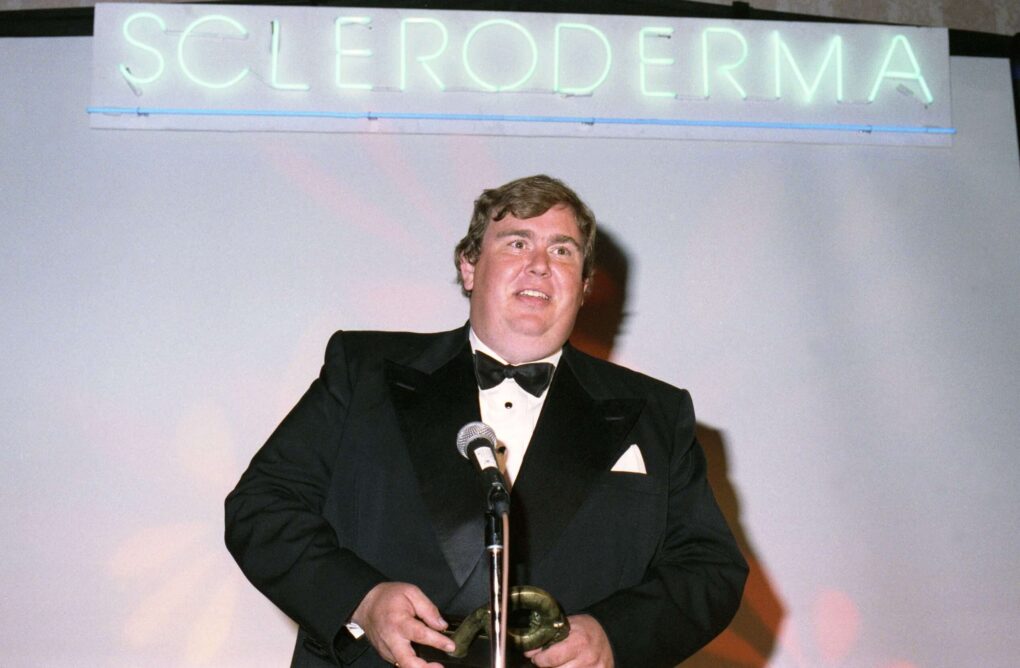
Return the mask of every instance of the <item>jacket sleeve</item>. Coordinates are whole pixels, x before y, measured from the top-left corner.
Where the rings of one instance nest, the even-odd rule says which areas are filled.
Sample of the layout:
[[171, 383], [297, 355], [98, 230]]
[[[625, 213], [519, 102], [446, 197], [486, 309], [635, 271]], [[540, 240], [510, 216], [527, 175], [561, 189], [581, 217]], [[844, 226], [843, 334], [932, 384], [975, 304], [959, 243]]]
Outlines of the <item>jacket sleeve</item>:
[[331, 482], [352, 388], [341, 331], [331, 338], [320, 375], [259, 451], [225, 502], [225, 536], [227, 547], [248, 579], [281, 610], [294, 620], [319, 646], [314, 649], [339, 663], [334, 649], [338, 635], [365, 594], [385, 577], [349, 550], [340, 547], [335, 530], [321, 514]]
[[705, 456], [694, 435], [695, 421], [689, 393], [683, 390], [676, 422], [669, 463], [669, 484], [666, 528], [659, 547], [639, 585], [616, 592], [586, 610], [603, 625], [611, 643], [617, 668], [649, 668], [673, 666], [696, 652], [724, 629], [732, 619], [739, 605], [748, 569], [707, 482]]

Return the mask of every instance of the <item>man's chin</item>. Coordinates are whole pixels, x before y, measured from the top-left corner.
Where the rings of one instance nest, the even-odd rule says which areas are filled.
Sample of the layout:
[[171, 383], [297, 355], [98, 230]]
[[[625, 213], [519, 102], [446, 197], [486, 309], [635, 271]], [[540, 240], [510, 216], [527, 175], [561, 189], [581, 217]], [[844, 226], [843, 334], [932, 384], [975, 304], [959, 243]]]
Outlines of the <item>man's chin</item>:
[[569, 330], [550, 327], [546, 324], [536, 324], [532, 326], [519, 322], [507, 332], [514, 342], [520, 346], [549, 348], [551, 352], [561, 347], [569, 337]]
[[522, 317], [514, 318], [507, 330], [511, 336], [520, 337], [524, 340], [537, 340], [553, 336], [552, 328], [545, 319]]

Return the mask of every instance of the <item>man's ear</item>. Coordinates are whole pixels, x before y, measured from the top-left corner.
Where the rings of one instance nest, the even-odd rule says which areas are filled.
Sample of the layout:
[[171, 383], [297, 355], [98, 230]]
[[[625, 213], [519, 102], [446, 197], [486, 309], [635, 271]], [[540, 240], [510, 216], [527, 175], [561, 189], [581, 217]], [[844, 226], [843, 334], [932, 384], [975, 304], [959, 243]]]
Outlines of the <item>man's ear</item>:
[[475, 264], [471, 263], [466, 257], [464, 253], [461, 253], [459, 266], [462, 283], [465, 290], [470, 292], [473, 288], [473, 280], [475, 269]]
[[582, 306], [585, 299], [590, 293], [592, 286], [592, 282], [591, 278], [584, 280], [582, 286], [581, 301]]

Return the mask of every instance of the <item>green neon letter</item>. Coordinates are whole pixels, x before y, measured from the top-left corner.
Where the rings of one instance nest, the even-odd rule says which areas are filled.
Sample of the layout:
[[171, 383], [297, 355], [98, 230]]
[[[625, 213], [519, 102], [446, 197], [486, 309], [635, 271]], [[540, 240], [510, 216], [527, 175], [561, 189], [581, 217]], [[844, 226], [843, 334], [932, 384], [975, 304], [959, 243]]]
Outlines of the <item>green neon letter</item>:
[[165, 69], [165, 60], [162, 54], [155, 48], [139, 41], [130, 34], [128, 27], [138, 19], [152, 19], [156, 21], [161, 31], [166, 32], [166, 25], [162, 18], [155, 14], [148, 12], [141, 12], [129, 16], [125, 21], [122, 27], [122, 31], [125, 39], [128, 43], [152, 54], [157, 59], [157, 66], [154, 73], [146, 78], [135, 75], [124, 63], [119, 64], [118, 69], [129, 83], [137, 85], [151, 83], [160, 77]]
[[823, 76], [831, 61], [835, 58], [836, 80], [836, 102], [843, 102], [843, 73], [842, 40], [840, 36], [833, 37], [824, 59], [812, 84], [809, 85], [787, 45], [782, 39], [779, 32], [773, 32], [774, 42], [775, 78], [775, 93], [777, 99], [781, 99], [783, 95], [782, 88], [782, 58], [785, 57], [802, 88], [806, 101], [810, 102], [817, 90]]
[[342, 68], [341, 64], [343, 56], [360, 57], [369, 57], [373, 55], [371, 49], [342, 49], [341, 30], [343, 25], [352, 24], [364, 26], [370, 25], [371, 17], [342, 17], [335, 20], [335, 81], [338, 88], [347, 89], [371, 90], [373, 85], [366, 83], [342, 83]]
[[448, 32], [444, 24], [434, 18], [410, 18], [401, 20], [400, 33], [401, 50], [400, 63], [400, 90], [406, 90], [407, 84], [407, 26], [411, 24], [427, 24], [436, 26], [440, 31], [442, 38], [441, 46], [432, 54], [416, 56], [415, 60], [421, 65], [436, 84], [440, 90], [445, 90], [445, 86], [442, 81], [427, 62], [439, 57], [445, 50], [448, 44]]
[[723, 35], [729, 35], [736, 38], [741, 46], [742, 54], [736, 62], [720, 66], [716, 69], [728, 79], [743, 99], [747, 99], [747, 93], [730, 72], [739, 67], [746, 61], [749, 51], [747, 41], [740, 32], [731, 28], [706, 28], [702, 34], [702, 55], [703, 91], [705, 99], [710, 97], [709, 36], [712, 33]]
[[[590, 25], [577, 23], [557, 23], [554, 30], [554, 92], [575, 95], [584, 95], [592, 92], [606, 80], [612, 64], [612, 51], [610, 43], [604, 34], [599, 30]], [[595, 34], [602, 43], [604, 51], [604, 67], [602, 72], [595, 82], [588, 86], [572, 87], [561, 86], [560, 79], [560, 65], [561, 33], [563, 29], [585, 30]]]
[[278, 21], [274, 20], [271, 23], [271, 87], [281, 90], [298, 90], [305, 91], [309, 90], [308, 84], [300, 83], [291, 83], [293, 84], [280, 83], [278, 79], [279, 49], [280, 33]]
[[[876, 79], [872, 90], [868, 98], [868, 102], [872, 102], [876, 99], [879, 88], [884, 79], [899, 79], [916, 81], [923, 92], [925, 105], [933, 103], [933, 97], [928, 86], [908, 40], [902, 33], [894, 37]], [[911, 65], [913, 71], [889, 70], [891, 60], [898, 44], [902, 46]]]
[[227, 88], [239, 82], [249, 73], [250, 68], [246, 67], [230, 80], [223, 82], [211, 82], [203, 80], [191, 72], [185, 61], [184, 54], [185, 45], [191, 34], [197, 27], [205, 23], [216, 21], [225, 22], [237, 31], [244, 39], [249, 35], [246, 30], [238, 21], [223, 15], [210, 15], [198, 19], [191, 23], [181, 35], [177, 50], [178, 62], [183, 73], [190, 79], [200, 86], [216, 89]]
[[639, 32], [639, 72], [641, 93], [646, 96], [653, 97], [664, 97], [675, 98], [678, 94], [674, 91], [659, 90], [655, 91], [649, 90], [647, 83], [647, 71], [646, 66], [669, 66], [674, 64], [675, 60], [671, 57], [651, 57], [646, 54], [645, 47], [645, 35], [670, 38], [675, 30], [669, 27], [644, 27]]
[[[485, 90], [497, 92], [511, 90], [520, 86], [530, 79], [537, 67], [538, 55], [537, 46], [534, 39], [523, 26], [516, 22], [504, 19], [491, 19], [480, 23], [469, 32], [465, 39], [462, 50], [462, 57], [465, 70], [474, 81]], [[514, 28], [524, 35], [530, 47], [532, 55], [532, 62], [525, 75], [511, 84], [503, 86], [497, 86], [484, 81], [476, 74], [470, 64], [468, 56], [469, 48], [471, 42], [480, 30], [493, 25], [506, 25]]]

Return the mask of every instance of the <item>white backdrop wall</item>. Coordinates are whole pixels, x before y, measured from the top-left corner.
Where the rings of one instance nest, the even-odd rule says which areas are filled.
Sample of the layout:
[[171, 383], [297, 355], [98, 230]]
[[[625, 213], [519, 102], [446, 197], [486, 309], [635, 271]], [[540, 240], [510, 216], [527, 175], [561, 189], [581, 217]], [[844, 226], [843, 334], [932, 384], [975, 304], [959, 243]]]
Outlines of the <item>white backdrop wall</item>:
[[737, 626], [691, 665], [861, 668], [1012, 667], [1020, 650], [1019, 486], [1020, 396], [1020, 179], [1008, 70], [1004, 61], [952, 58], [953, 118], [959, 132], [951, 149], [739, 143], [428, 136], [89, 131], [90, 38], [0, 39], [0, 316], [0, 420], [3, 426], [0, 497], [0, 662], [5, 666], [279, 666], [288, 663], [293, 626], [245, 582], [222, 546], [222, 500], [256, 449], [316, 375], [325, 341], [335, 328], [447, 329], [464, 322], [467, 306], [453, 282], [452, 248], [466, 227], [471, 201], [482, 189], [537, 171], [560, 176], [584, 195], [630, 259], [627, 316], [614, 359], [692, 390], [714, 462], [727, 464], [718, 484], [757, 569]]

